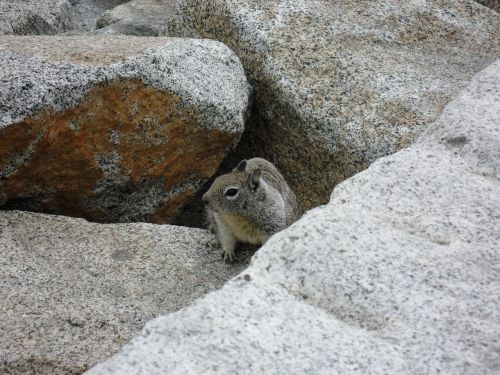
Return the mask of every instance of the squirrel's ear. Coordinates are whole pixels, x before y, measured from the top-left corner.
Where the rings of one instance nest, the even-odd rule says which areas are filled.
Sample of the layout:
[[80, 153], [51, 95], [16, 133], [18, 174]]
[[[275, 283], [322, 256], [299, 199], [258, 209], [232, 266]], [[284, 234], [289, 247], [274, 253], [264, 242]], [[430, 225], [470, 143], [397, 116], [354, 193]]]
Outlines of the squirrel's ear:
[[237, 170], [241, 172], [244, 172], [246, 169], [246, 163], [247, 165], [246, 159], [243, 159], [238, 165], [236, 169]]
[[252, 172], [249, 176], [249, 184], [251, 189], [255, 191], [259, 185], [260, 183], [261, 169], [258, 168], [253, 171]]

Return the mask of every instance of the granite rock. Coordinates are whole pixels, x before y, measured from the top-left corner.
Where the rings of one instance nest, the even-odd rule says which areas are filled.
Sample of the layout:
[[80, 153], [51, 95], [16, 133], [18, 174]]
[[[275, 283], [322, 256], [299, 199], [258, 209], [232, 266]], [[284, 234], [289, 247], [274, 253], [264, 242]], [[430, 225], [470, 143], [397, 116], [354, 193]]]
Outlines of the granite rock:
[[249, 268], [218, 291], [179, 311], [150, 321], [141, 334], [110, 359], [90, 370], [87, 375], [128, 374], [293, 374], [498, 374], [500, 370], [500, 219], [499, 210], [500, 148], [500, 65], [499, 61], [480, 72], [414, 144], [390, 156], [379, 159], [367, 169], [337, 186], [328, 204], [310, 211], [299, 221], [271, 238], [255, 255]]
[[98, 224], [79, 219], [15, 211], [0, 211], [0, 338], [0, 374], [79, 374], [92, 365], [107, 358], [141, 330], [145, 322], [161, 314], [174, 311], [188, 304], [209, 291], [220, 287], [226, 280], [246, 267], [250, 253], [240, 253], [240, 262], [235, 267], [224, 264], [220, 258], [220, 249], [215, 237], [206, 230], [172, 226], [147, 224]]
[[106, 10], [114, 7], [124, 2], [125, 0], [24, 0], [5, 0], [0, 2], [0, 35], [8, 34], [23, 35], [32, 35], [55, 34], [75, 30], [89, 31], [95, 29], [96, 19]]
[[134, 0], [125, 3], [103, 13], [99, 18], [96, 25], [98, 34], [122, 34], [131, 35], [158, 36], [160, 31], [172, 16], [176, 0]]
[[145, 221], [168, 223], [174, 219], [178, 210], [214, 172], [225, 155], [241, 138], [248, 104], [249, 88], [239, 58], [220, 42], [183, 39], [85, 35], [73, 36], [0, 37], [0, 103], [0, 207], [69, 215], [96, 221], [113, 222]]
[[478, 2], [483, 5], [493, 9], [494, 10], [498, 12], [500, 12], [500, 1], [496, 0], [475, 0]]
[[497, 14], [471, 0], [406, 1], [392, 0], [375, 1], [247, 0], [181, 0], [176, 6], [176, 16], [168, 24], [164, 32], [169, 35], [208, 38], [222, 41], [238, 54], [255, 89], [255, 115], [237, 150], [241, 152], [236, 158], [259, 155], [275, 162], [292, 186], [304, 209], [326, 202], [334, 185], [366, 167], [375, 160], [407, 146], [436, 118], [443, 108], [466, 84], [471, 77], [500, 55], [500, 19]]

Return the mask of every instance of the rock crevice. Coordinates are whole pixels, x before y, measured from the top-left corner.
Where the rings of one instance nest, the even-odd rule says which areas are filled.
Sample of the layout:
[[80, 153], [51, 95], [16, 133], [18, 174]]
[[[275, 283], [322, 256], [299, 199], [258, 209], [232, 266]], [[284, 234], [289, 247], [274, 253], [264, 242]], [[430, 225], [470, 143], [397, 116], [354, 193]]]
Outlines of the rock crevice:
[[222, 288], [180, 311], [149, 322], [142, 334], [123, 348], [120, 353], [90, 370], [88, 375], [185, 373], [186, 369], [196, 373], [280, 374], [327, 373], [349, 374], [382, 373], [469, 373], [496, 374], [500, 368], [500, 357], [497, 346], [500, 329], [500, 280], [498, 266], [500, 259], [498, 179], [500, 175], [500, 130], [500, 64], [500, 60], [475, 76], [464, 91], [446, 107], [438, 119], [409, 147], [373, 163], [370, 168], [337, 185], [328, 204], [309, 211], [295, 224], [272, 237], [255, 255], [249, 268]]
[[176, 16], [167, 23], [164, 33], [174, 36], [211, 38], [222, 41], [237, 53], [255, 90], [256, 115], [250, 123], [238, 149], [241, 157], [259, 155], [275, 161], [296, 192], [303, 208], [307, 209], [326, 202], [333, 186], [365, 168], [374, 161], [409, 145], [437, 117], [444, 107], [466, 84], [472, 75], [492, 62], [500, 54], [500, 20], [495, 13], [471, 1], [387, 1], [357, 3], [345, 2], [276, 0], [264, 2], [257, 0], [180, 0], [176, 8]]

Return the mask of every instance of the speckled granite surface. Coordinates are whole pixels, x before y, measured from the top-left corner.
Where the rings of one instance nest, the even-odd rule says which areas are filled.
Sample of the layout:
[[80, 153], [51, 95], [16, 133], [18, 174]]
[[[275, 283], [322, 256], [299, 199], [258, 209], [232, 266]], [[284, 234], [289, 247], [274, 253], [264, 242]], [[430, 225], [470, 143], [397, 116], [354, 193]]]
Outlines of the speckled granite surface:
[[177, 7], [177, 22], [170, 22], [165, 32], [169, 35], [202, 37], [221, 40], [238, 54], [256, 91], [255, 106], [258, 116], [253, 131], [249, 130], [240, 147], [247, 156], [261, 155], [275, 162], [297, 193], [302, 205], [307, 208], [326, 202], [334, 184], [365, 168], [376, 159], [405, 147], [437, 117], [444, 107], [464, 86], [472, 76], [500, 55], [500, 16], [472, 0], [404, 1], [389, 0], [377, 1], [251, 0], [181, 0]]
[[234, 266], [227, 265], [220, 259], [220, 248], [214, 236], [206, 230], [181, 227], [146, 224], [97, 224], [78, 219], [15, 211], [0, 211], [0, 338], [0, 374], [79, 374], [87, 368], [111, 355], [141, 330], [145, 322], [160, 314], [174, 311], [188, 304], [209, 291], [219, 288], [226, 280], [246, 267], [251, 252], [239, 252], [239, 262]]
[[96, 28], [96, 20], [104, 10], [110, 9], [126, 1], [127, 0], [4, 0], [0, 2], [0, 35], [40, 35], [55, 34], [70, 31], [88, 31]]
[[500, 1], [496, 0], [475, 0], [478, 2], [483, 5], [488, 7], [498, 12], [500, 12]]
[[3, 106], [0, 112], [0, 123], [1, 127], [45, 109], [63, 110], [78, 105], [85, 93], [98, 84], [130, 79], [141, 80], [153, 88], [170, 92], [182, 98], [186, 106], [203, 105], [207, 113], [198, 114], [212, 117], [203, 119], [206, 126], [217, 127], [230, 132], [242, 132], [244, 125], [242, 119], [248, 103], [248, 86], [240, 62], [233, 52], [220, 42], [173, 38], [145, 38], [130, 36], [97, 36], [84, 34], [77, 36], [0, 36], [0, 55], [3, 67], [0, 78], [4, 84], [0, 93]]
[[96, 221], [113, 222], [143, 221], [169, 223], [175, 218], [178, 209], [211, 177], [226, 154], [239, 140], [244, 128], [250, 89], [238, 57], [220, 42], [188, 39], [82, 35], [72, 36], [0, 37], [0, 103], [0, 206], [10, 208], [76, 216]]
[[222, 288], [184, 309], [149, 322], [141, 334], [112, 358], [90, 370], [88, 375], [127, 374], [339, 374], [497, 374], [500, 370], [500, 240], [499, 236], [500, 120], [500, 64], [500, 59], [475, 77], [415, 144], [391, 156], [379, 159], [366, 170], [340, 184], [333, 192], [329, 204], [310, 211], [298, 222], [273, 237], [258, 251], [249, 268]]

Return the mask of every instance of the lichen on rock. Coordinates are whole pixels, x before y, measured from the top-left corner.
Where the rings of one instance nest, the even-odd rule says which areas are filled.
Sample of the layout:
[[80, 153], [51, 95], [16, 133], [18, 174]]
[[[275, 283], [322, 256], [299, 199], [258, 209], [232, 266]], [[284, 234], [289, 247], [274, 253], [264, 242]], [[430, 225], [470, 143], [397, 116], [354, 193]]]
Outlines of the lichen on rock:
[[[82, 37], [39, 37], [26, 40], [19, 37], [3, 37], [4, 49], [0, 54], [4, 69], [0, 99], [5, 103], [0, 114], [0, 189], [3, 207], [58, 213], [100, 221], [122, 222], [137, 221], [171, 222], [175, 218], [177, 210], [211, 177], [226, 154], [238, 141], [243, 131], [248, 102], [249, 89], [239, 61], [226, 47], [216, 42], [161, 38], [148, 40], [86, 36]], [[99, 46], [86, 52], [85, 46]], [[59, 48], [59, 44], [65, 45], [66, 51]], [[145, 45], [151, 47], [142, 53]]]

